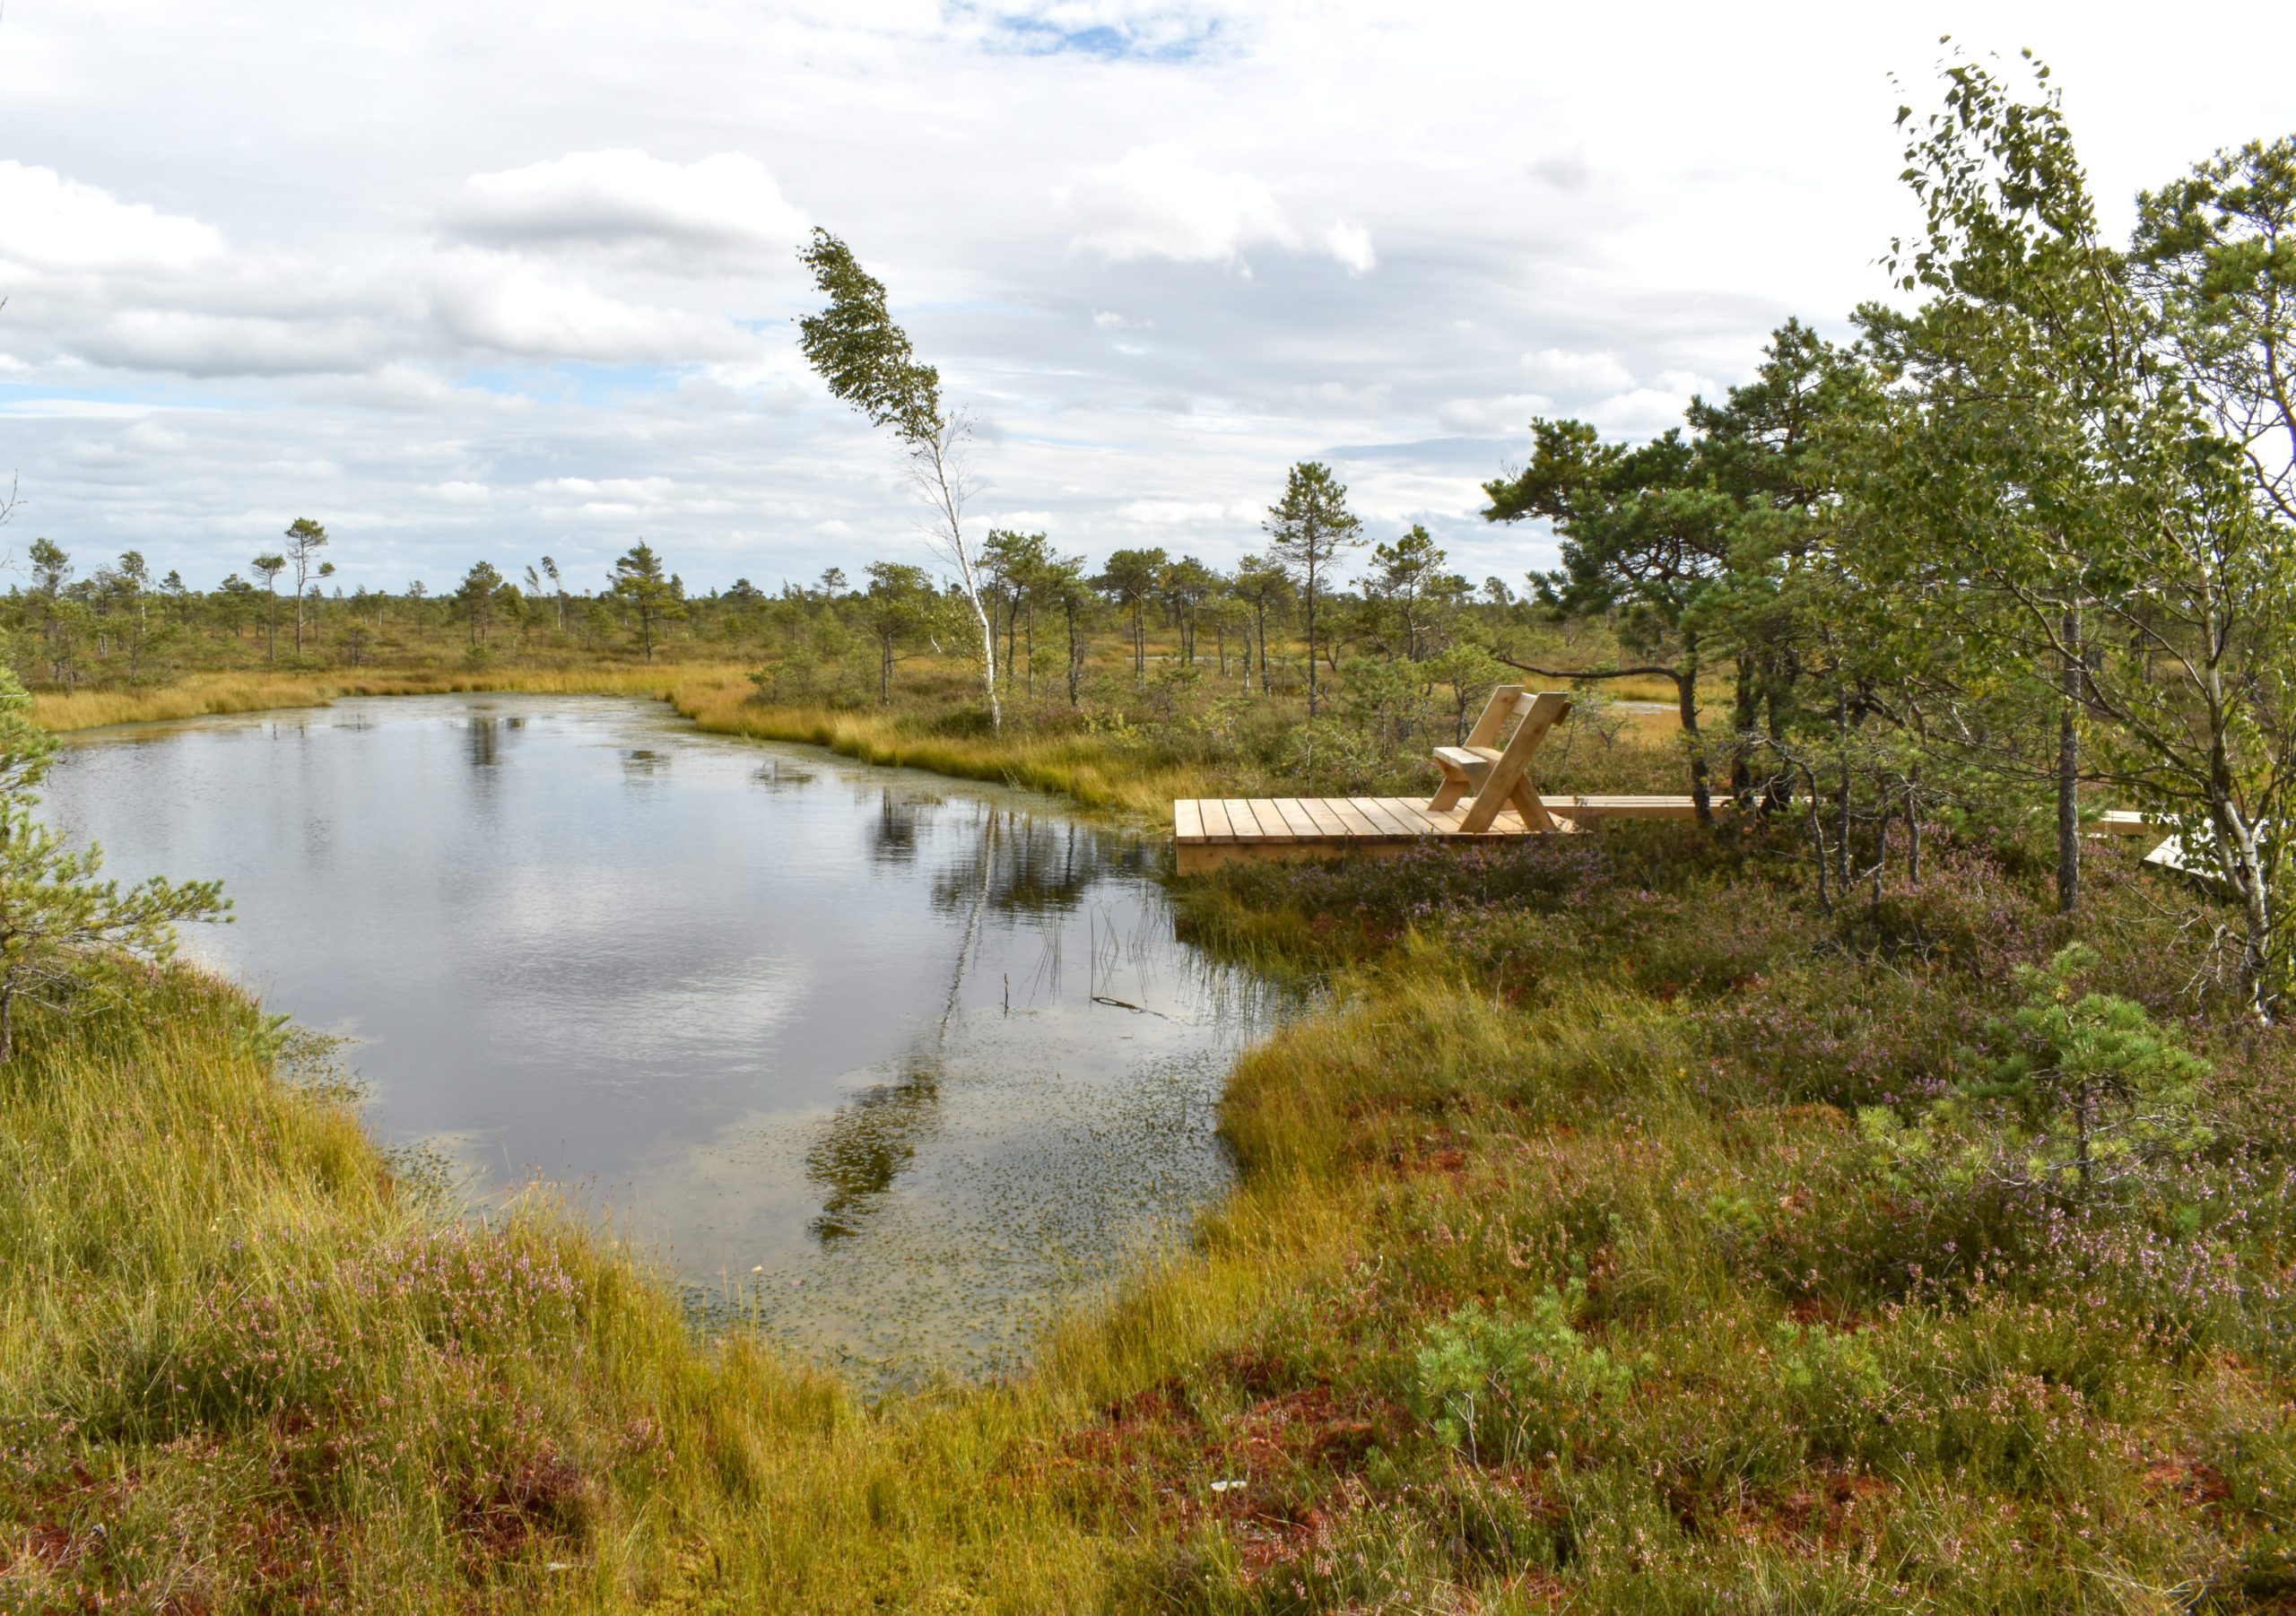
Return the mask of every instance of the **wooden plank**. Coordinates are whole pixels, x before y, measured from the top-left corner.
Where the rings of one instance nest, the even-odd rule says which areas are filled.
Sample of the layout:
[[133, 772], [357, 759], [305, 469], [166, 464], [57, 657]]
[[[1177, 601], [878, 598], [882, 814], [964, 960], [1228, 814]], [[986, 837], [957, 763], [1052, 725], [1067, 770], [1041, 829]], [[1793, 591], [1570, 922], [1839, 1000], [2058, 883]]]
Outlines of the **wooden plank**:
[[1393, 833], [1368, 817], [1347, 798], [1327, 798], [1321, 801], [1326, 809], [1347, 827], [1347, 834], [1355, 838], [1382, 838]]
[[1417, 834], [1447, 837], [1457, 834], [1457, 816], [1456, 811], [1447, 813], [1432, 812], [1408, 799], [1378, 799], [1382, 806]]
[[1301, 839], [1311, 840], [1319, 838], [1324, 833], [1297, 798], [1278, 798], [1271, 802], [1291, 834]]
[[1224, 804], [1216, 798], [1198, 801], [1198, 808], [1204, 821], [1206, 840], [1215, 843], [1232, 843], [1236, 838]]
[[1488, 747], [1495, 744], [1507, 719], [1515, 710], [1524, 693], [1524, 686], [1502, 684], [1496, 687], [1483, 711], [1469, 733], [1465, 743], [1468, 747]]
[[1286, 844], [1294, 839], [1273, 809], [1273, 804], [1263, 799], [1228, 799], [1227, 803], [1232, 821], [1237, 825], [1239, 838], [1247, 837], [1244, 825], [1250, 824], [1249, 839]]
[[[1566, 799], [1561, 797], [1543, 799], [1550, 812], [1561, 812], [1582, 818], [1608, 818], [1642, 820], [1695, 818], [1694, 799], [1684, 795], [1662, 797], [1595, 796]], [[1714, 805], [1718, 812], [1727, 809], [1727, 803], [1718, 799]]]
[[1239, 842], [1257, 842], [1265, 838], [1248, 800], [1241, 799], [1222, 799], [1222, 805], [1228, 814], [1235, 838]]
[[1336, 812], [1330, 799], [1309, 798], [1300, 800], [1300, 805], [1308, 814], [1323, 836], [1343, 839], [1351, 838], [1355, 832], [1343, 817]]
[[1249, 799], [1249, 805], [1257, 819], [1264, 838], [1291, 842], [1298, 838], [1275, 805], [1274, 799]]
[[1196, 800], [1182, 799], [1174, 802], [1174, 832], [1176, 840], [1186, 842], [1202, 841], [1205, 832], [1202, 813]]
[[1351, 805], [1373, 823], [1383, 828], [1385, 834], [1394, 837], [1417, 837], [1425, 833], [1423, 826], [1416, 818], [1418, 811], [1414, 805], [1413, 819], [1408, 820], [1393, 812], [1389, 807], [1390, 799], [1352, 797], [1347, 800]]
[[1380, 808], [1409, 835], [1416, 838], [1448, 834], [1451, 821], [1442, 814], [1430, 812], [1425, 805], [1410, 799], [1382, 798], [1375, 800]]

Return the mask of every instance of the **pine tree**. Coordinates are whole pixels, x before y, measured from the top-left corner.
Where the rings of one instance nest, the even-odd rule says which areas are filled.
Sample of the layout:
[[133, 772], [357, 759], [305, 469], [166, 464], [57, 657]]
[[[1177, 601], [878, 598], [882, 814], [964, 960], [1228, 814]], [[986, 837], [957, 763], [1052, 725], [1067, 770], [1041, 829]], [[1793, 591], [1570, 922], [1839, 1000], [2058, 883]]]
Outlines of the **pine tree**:
[[1320, 462], [1301, 462], [1291, 468], [1283, 498], [1271, 508], [1263, 526], [1269, 536], [1269, 552], [1299, 583], [1304, 605], [1309, 683], [1309, 713], [1311, 719], [1318, 714], [1319, 694], [1317, 668], [1318, 610], [1328, 569], [1343, 550], [1361, 544], [1361, 522], [1346, 506], [1346, 490]]
[[28, 716], [30, 699], [13, 671], [0, 666], [0, 1064], [13, 1057], [19, 1001], [63, 1007], [132, 961], [160, 962], [173, 955], [178, 922], [223, 919], [229, 908], [217, 881], [172, 883], [157, 876], [124, 891], [117, 882], [102, 880], [100, 849], [73, 852], [37, 813], [38, 788], [52, 763], [57, 743]]

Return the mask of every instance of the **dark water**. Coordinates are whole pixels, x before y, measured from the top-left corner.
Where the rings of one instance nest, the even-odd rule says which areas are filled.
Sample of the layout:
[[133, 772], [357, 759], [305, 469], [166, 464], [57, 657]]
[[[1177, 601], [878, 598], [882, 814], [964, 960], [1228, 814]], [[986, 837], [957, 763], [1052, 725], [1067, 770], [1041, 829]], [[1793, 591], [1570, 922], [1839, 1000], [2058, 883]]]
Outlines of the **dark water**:
[[1146, 844], [1069, 819], [1048, 798], [702, 735], [653, 704], [607, 699], [487, 696], [349, 700], [330, 708], [105, 731], [68, 748], [49, 782], [50, 816], [105, 848], [109, 873], [223, 877], [236, 923], [188, 934], [188, 951], [231, 970], [304, 1024], [348, 1034], [378, 1137], [442, 1151], [481, 1202], [546, 1176], [676, 1269], [703, 1304], [730, 1309], [880, 1380], [1008, 1363], [1045, 1315], [1184, 1221], [1227, 1181], [1213, 1108], [1237, 1049], [1266, 1028], [1267, 994], [1178, 943]]

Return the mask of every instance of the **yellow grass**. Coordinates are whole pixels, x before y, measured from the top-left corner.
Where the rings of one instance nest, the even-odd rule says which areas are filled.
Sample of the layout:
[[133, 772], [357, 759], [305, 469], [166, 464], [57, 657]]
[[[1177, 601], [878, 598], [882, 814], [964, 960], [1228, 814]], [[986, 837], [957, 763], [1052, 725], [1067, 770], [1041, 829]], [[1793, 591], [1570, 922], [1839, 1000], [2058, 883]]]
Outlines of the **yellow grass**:
[[1205, 775], [1099, 735], [1025, 736], [951, 736], [932, 734], [901, 715], [816, 707], [766, 706], [754, 701], [745, 664], [708, 662], [502, 668], [467, 672], [402, 672], [192, 675], [173, 685], [148, 690], [45, 692], [35, 697], [31, 717], [53, 732], [326, 704], [341, 698], [487, 691], [646, 697], [665, 701], [707, 733], [820, 745], [867, 763], [926, 769], [954, 778], [1000, 782], [1066, 796], [1082, 805], [1161, 817], [1174, 797], [1205, 794], [1213, 788]]
[[[48, 729], [60, 733], [119, 725], [326, 704], [344, 697], [429, 694], [488, 691], [663, 696], [688, 667], [604, 665], [578, 669], [515, 668], [460, 673], [435, 672], [221, 673], [195, 673], [167, 686], [144, 689], [40, 692], [34, 697], [31, 717]], [[706, 674], [739, 678], [732, 665], [705, 665]]]

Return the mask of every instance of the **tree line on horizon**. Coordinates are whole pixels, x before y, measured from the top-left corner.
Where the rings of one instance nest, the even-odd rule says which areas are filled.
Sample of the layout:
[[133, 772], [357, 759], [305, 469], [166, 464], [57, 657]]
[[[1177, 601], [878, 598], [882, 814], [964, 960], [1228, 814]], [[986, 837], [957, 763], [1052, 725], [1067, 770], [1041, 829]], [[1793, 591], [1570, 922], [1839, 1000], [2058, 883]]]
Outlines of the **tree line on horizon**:
[[[284, 547], [253, 559], [254, 583], [236, 571], [205, 591], [186, 584], [178, 570], [155, 578], [144, 553], [133, 550], [81, 577], [69, 553], [45, 537], [30, 546], [30, 583], [10, 588], [15, 661], [42, 684], [67, 690], [115, 680], [135, 684], [206, 665], [217, 651], [254, 647], [265, 663], [363, 664], [396, 632], [409, 641], [457, 632], [482, 657], [500, 649], [653, 653], [669, 643], [754, 655], [810, 628], [826, 663], [846, 649], [833, 630], [839, 624], [866, 641], [878, 702], [891, 700], [897, 665], [917, 656], [961, 651], [963, 590], [917, 564], [887, 558], [767, 592], [745, 578], [695, 595], [642, 540], [618, 560], [601, 590], [570, 588], [557, 560], [544, 554], [515, 579], [489, 560], [475, 561], [454, 587], [436, 592], [418, 579], [401, 591], [326, 586], [335, 568], [315, 556], [330, 540], [320, 523], [299, 517]], [[1000, 686], [1060, 687], [1075, 705], [1090, 653], [1113, 634], [1139, 681], [1153, 661], [1209, 662], [1248, 693], [1297, 676], [1318, 702], [1327, 678], [1311, 670], [1297, 647], [1312, 644], [1319, 665], [1335, 676], [1346, 652], [1436, 664], [1467, 642], [1477, 677], [1492, 671], [1474, 607], [1518, 608], [1542, 582], [1535, 573], [1519, 592], [1497, 577], [1473, 586], [1422, 524], [1370, 547], [1370, 568], [1352, 581], [1334, 581], [1335, 558], [1368, 542], [1328, 466], [1299, 464], [1268, 523], [1269, 544], [1228, 569], [1159, 547], [1118, 547], [1097, 568], [1083, 555], [1060, 555], [1048, 534], [990, 529], [980, 549], [979, 570], [990, 627], [1003, 650]], [[1152, 636], [1174, 648], [1151, 655]]]

